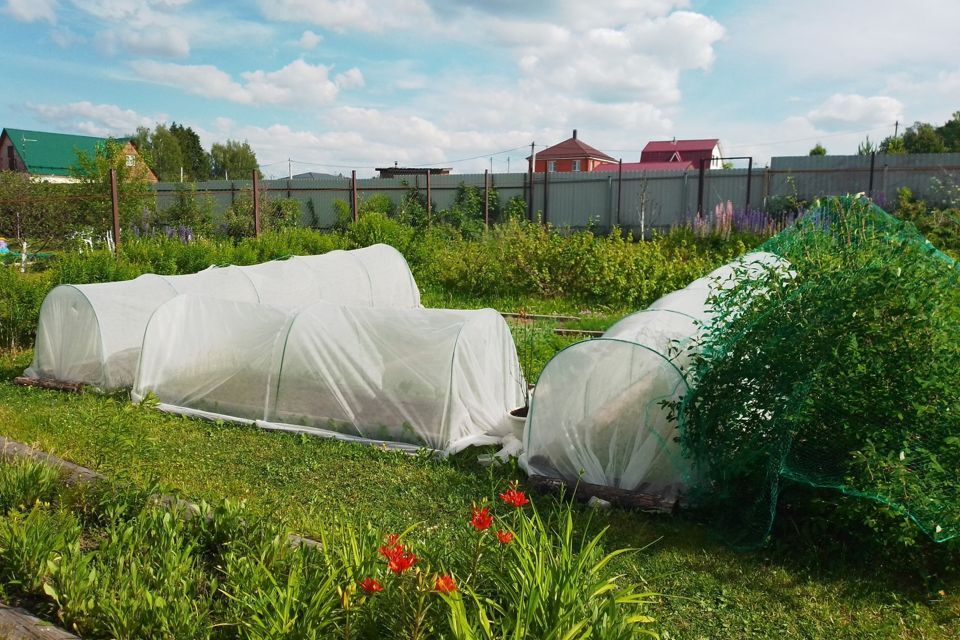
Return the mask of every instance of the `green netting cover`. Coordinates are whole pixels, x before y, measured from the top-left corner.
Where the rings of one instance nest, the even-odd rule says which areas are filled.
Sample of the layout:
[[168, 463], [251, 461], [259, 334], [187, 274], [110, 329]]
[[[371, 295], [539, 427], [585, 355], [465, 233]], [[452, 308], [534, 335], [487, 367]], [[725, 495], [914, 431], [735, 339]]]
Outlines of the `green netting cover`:
[[700, 482], [693, 490], [694, 500], [712, 510], [727, 537], [736, 544], [755, 546], [770, 534], [785, 481], [875, 501], [910, 519], [935, 541], [942, 542], [960, 534], [957, 486], [960, 466], [960, 270], [950, 257], [934, 248], [910, 225], [899, 221], [865, 199], [829, 199], [761, 247], [789, 259], [796, 277], [784, 278], [774, 272], [741, 279], [738, 286], [719, 293], [713, 304], [719, 315], [702, 338], [700, 354], [692, 364], [691, 389], [679, 407], [683, 450]]

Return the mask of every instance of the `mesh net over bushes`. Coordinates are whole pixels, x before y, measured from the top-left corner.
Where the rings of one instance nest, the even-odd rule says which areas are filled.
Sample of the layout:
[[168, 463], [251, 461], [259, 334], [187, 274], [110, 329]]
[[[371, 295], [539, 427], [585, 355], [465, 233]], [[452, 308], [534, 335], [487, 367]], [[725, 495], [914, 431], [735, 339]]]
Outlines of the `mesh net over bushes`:
[[714, 300], [718, 320], [704, 328], [699, 353], [694, 357], [692, 389], [678, 406], [683, 452], [692, 459], [699, 482], [691, 497], [713, 512], [733, 543], [749, 546], [765, 540], [774, 522], [779, 494], [787, 482], [870, 499], [845, 501], [846, 515], [879, 530], [878, 514], [884, 511], [911, 521], [934, 541], [942, 542], [960, 535], [960, 498], [957, 491], [960, 448], [960, 267], [950, 258], [930, 245], [913, 227], [894, 218], [864, 199], [831, 199], [761, 247], [788, 259], [794, 271], [788, 275], [774, 269], [737, 278], [736, 286], [720, 291]]

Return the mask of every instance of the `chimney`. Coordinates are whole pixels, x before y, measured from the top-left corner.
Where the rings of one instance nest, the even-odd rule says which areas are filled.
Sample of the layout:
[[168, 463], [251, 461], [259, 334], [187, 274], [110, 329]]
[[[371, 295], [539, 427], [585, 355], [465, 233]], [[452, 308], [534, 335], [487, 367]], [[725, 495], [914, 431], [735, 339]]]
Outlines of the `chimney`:
[[575, 129], [573, 129], [573, 134], [572, 136], [575, 141], [577, 138], [577, 130]]

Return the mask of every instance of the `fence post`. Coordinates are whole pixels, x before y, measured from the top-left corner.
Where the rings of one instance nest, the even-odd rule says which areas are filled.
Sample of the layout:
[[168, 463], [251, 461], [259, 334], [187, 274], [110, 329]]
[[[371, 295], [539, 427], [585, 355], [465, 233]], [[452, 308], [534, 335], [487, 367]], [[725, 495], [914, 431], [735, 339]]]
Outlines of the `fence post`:
[[535, 164], [535, 143], [531, 142], [531, 153], [528, 165], [528, 171], [527, 182], [529, 185], [528, 212], [528, 220], [532, 222], [534, 214], [534, 186]]
[[254, 236], [259, 237], [261, 230], [260, 192], [259, 178], [257, 169], [252, 169], [252, 189], [253, 205], [254, 227]]
[[748, 160], [748, 169], [746, 189], [746, 198], [745, 209], [748, 213], [750, 206], [751, 198], [751, 194], [752, 170], [753, 160], [752, 155]]
[[431, 176], [431, 172], [428, 167], [426, 170], [426, 179], [427, 201], [427, 207], [428, 221], [432, 221], [432, 197]]
[[701, 158], [699, 161], [698, 195], [697, 206], [697, 215], [699, 216], [703, 215], [704, 195], [705, 167], [705, 159]]
[[484, 213], [485, 227], [489, 229], [489, 189], [490, 191], [489, 182], [489, 170], [485, 169], [484, 176]]
[[110, 182], [112, 209], [112, 228], [115, 254], [119, 252], [120, 240], [119, 204], [119, 199], [117, 173], [116, 169], [111, 168], [110, 171]]
[[547, 226], [548, 222], [549, 202], [549, 172], [545, 170], [544, 175], [544, 191], [543, 202], [544, 200], [543, 218], [542, 223]]
[[623, 163], [621, 157], [618, 162], [618, 175], [617, 198], [617, 226], [621, 225], [621, 215], [622, 193], [623, 169], [622, 167]]
[[351, 204], [354, 222], [357, 222], [359, 218], [358, 203], [357, 177], [356, 170], [352, 170], [351, 181]]

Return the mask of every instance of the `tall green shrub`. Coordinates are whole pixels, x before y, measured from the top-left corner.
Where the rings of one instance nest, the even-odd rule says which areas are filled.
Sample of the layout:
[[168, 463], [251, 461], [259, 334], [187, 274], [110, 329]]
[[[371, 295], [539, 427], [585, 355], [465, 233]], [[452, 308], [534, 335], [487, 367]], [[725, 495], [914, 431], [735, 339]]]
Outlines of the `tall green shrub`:
[[[762, 540], [774, 521], [782, 482], [814, 488], [828, 488], [867, 500], [845, 500], [840, 521], [874, 529], [876, 541], [884, 545], [913, 544], [922, 533], [939, 542], [960, 535], [960, 485], [956, 472], [960, 462], [960, 268], [924, 241], [914, 228], [896, 221], [864, 201], [832, 200], [768, 245], [790, 260], [794, 274], [771, 271], [757, 278], [742, 274], [742, 283], [716, 297], [717, 320], [706, 329], [700, 354], [693, 360], [696, 384], [681, 406], [681, 441], [700, 477], [699, 500], [715, 512], [732, 540], [753, 544]], [[802, 498], [791, 509], [810, 509]], [[897, 514], [903, 527], [882, 514]], [[807, 492], [809, 501], [821, 493]]]

